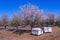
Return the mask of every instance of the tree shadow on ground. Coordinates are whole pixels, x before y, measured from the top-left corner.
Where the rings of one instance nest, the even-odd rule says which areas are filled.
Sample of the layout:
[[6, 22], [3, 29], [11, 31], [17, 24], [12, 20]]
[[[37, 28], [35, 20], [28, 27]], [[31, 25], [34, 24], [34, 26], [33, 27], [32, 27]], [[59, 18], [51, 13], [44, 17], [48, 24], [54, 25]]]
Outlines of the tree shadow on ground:
[[0, 28], [0, 30], [4, 30], [6, 28]]
[[15, 33], [19, 35], [21, 35], [25, 33], [31, 33], [31, 30], [25, 30], [19, 29], [21, 30], [17, 30], [12, 33]]
[[15, 29], [7, 29], [7, 31], [13, 31], [17, 29]]

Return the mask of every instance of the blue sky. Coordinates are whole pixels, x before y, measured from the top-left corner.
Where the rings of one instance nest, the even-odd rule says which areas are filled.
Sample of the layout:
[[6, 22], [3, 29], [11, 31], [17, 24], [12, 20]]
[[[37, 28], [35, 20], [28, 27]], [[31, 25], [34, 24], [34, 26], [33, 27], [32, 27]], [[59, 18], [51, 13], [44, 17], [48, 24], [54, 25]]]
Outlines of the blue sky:
[[51, 11], [55, 12], [56, 17], [58, 15], [60, 15], [60, 0], [0, 0], [0, 16], [5, 12], [7, 15], [12, 16], [14, 12], [19, 10], [19, 6], [30, 3], [36, 5], [41, 9], [45, 10], [45, 14], [47, 14], [47, 12]]

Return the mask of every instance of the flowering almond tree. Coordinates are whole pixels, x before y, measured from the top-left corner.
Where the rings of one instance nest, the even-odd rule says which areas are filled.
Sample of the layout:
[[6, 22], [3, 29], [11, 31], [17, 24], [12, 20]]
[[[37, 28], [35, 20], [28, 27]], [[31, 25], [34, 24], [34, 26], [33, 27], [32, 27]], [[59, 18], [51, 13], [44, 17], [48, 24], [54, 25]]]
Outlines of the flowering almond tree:
[[24, 18], [25, 24], [30, 25], [31, 25], [32, 28], [34, 25], [40, 25], [41, 19], [43, 12], [43, 10], [40, 10], [37, 6], [30, 4], [26, 5], [24, 5], [20, 7], [21, 10], [24, 15]]
[[11, 22], [11, 25], [16, 27], [16, 30], [18, 30], [18, 26], [22, 25], [21, 24], [21, 17], [19, 13], [15, 13]]
[[2, 24], [5, 28], [5, 30], [8, 24], [8, 16], [5, 14], [3, 14], [2, 17]]
[[54, 18], [54, 14], [55, 13], [51, 12], [48, 14], [49, 20], [49, 24], [50, 22], [51, 26], [53, 26], [55, 17]]
[[56, 19], [55, 23], [58, 27], [60, 24], [60, 16], [56, 17]]

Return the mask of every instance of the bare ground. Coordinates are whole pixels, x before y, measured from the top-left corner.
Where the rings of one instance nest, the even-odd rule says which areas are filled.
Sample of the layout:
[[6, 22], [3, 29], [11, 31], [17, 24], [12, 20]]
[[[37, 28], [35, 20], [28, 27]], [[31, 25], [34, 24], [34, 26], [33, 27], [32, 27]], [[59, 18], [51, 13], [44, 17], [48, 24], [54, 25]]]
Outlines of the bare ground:
[[[53, 27], [53, 32], [51, 33], [44, 33], [43, 35], [37, 36], [31, 35], [31, 33], [24, 33], [20, 35], [14, 32], [15, 30], [14, 31], [4, 30], [5, 29], [1, 30], [0, 31], [0, 40], [60, 40], [60, 28], [57, 27]], [[28, 28], [26, 29], [22, 28], [25, 30], [28, 30]]]

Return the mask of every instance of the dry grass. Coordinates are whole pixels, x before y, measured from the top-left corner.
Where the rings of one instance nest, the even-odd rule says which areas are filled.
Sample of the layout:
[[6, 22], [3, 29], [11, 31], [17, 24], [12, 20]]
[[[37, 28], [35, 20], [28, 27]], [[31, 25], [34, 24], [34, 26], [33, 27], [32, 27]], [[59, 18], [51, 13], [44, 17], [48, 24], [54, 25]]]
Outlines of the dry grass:
[[[37, 36], [32, 35], [29, 33], [22, 33], [22, 35], [20, 35], [12, 32], [15, 32], [13, 31], [1, 30], [0, 31], [0, 40], [60, 40], [60, 29], [56, 27], [53, 27], [53, 32], [51, 33], [44, 33], [43, 35]], [[23, 27], [24, 30], [28, 30], [28, 28], [26, 29], [27, 28], [24, 29]], [[22, 29], [23, 28], [21, 28], [21, 29]]]

